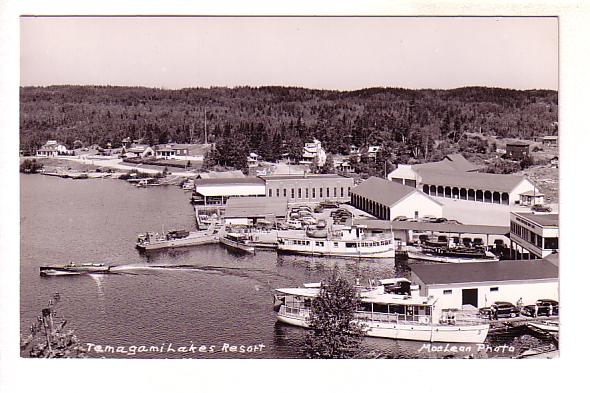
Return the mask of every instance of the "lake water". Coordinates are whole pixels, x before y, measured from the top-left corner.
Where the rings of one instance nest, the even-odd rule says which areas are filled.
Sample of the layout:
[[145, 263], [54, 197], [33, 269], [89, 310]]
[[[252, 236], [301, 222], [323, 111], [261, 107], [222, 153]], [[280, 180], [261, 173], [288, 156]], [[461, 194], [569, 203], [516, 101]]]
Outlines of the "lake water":
[[[236, 254], [217, 244], [141, 255], [135, 248], [136, 235], [141, 232], [195, 227], [194, 213], [189, 201], [190, 195], [175, 187], [136, 188], [121, 180], [75, 180], [36, 175], [21, 175], [21, 331], [24, 337], [54, 292], [60, 292], [61, 299], [56, 308], [59, 317], [65, 318], [82, 343], [115, 346], [155, 346], [161, 350], [133, 355], [89, 352], [88, 357], [186, 358], [303, 358], [302, 347], [305, 334], [304, 329], [278, 324], [272, 309], [272, 289], [327, 279], [335, 267], [345, 277], [363, 279], [402, 276], [408, 273], [406, 265], [388, 260], [366, 261], [276, 255], [275, 251], [259, 251], [254, 255]], [[419, 351], [424, 343], [364, 338], [363, 351], [373, 351], [395, 358], [442, 357], [449, 353]], [[39, 277], [39, 265], [70, 262], [90, 262], [117, 265], [118, 274], [50, 277]], [[539, 339], [527, 335], [487, 338], [493, 348], [503, 344], [513, 345], [516, 351], [539, 344]], [[223, 344], [241, 346], [265, 345], [262, 351], [253, 353], [222, 352]], [[178, 348], [189, 345], [215, 347], [212, 353], [179, 353]], [[510, 351], [479, 353], [480, 357], [495, 356], [514, 356]]]

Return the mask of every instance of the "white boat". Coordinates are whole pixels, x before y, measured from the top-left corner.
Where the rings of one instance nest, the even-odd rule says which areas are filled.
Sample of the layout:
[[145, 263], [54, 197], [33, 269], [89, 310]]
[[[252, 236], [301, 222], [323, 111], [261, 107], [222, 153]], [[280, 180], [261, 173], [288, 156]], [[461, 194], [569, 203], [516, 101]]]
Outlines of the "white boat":
[[[464, 319], [453, 310], [444, 310], [436, 306], [436, 298], [419, 296], [417, 285], [410, 286], [410, 282], [405, 279], [381, 280], [378, 286], [363, 289], [359, 291], [361, 305], [356, 314], [355, 322], [362, 325], [367, 336], [374, 337], [431, 342], [460, 343], [483, 343], [489, 331], [489, 324], [479, 319]], [[276, 289], [275, 297], [275, 308], [278, 320], [284, 323], [301, 327], [308, 328], [311, 304], [314, 298], [319, 295], [321, 289], [316, 286], [309, 287]], [[396, 290], [393, 294], [389, 289], [392, 285], [399, 287], [411, 288], [404, 294]]]
[[183, 247], [217, 243], [220, 240], [214, 227], [210, 227], [207, 231], [185, 231], [181, 230], [169, 231], [165, 234], [150, 232], [138, 235], [138, 239], [136, 245], [140, 250], [152, 250]]
[[255, 253], [255, 248], [252, 244], [251, 237], [244, 233], [234, 233], [230, 232], [219, 238], [219, 242], [231, 248], [251, 253]]
[[546, 320], [538, 320], [540, 321], [529, 322], [526, 324], [534, 328], [549, 332], [559, 332], [559, 323], [558, 321]]
[[354, 226], [335, 226], [331, 231], [327, 231], [326, 236], [322, 238], [318, 237], [316, 232], [311, 236], [305, 231], [290, 231], [278, 234], [278, 251], [288, 253], [309, 255], [364, 258], [395, 258], [395, 247], [393, 234], [387, 234], [371, 236], [366, 235], [364, 231], [365, 226], [361, 225]]
[[450, 263], [460, 263], [483, 262], [495, 262], [499, 261], [499, 257], [488, 251], [482, 250], [478, 253], [468, 252], [454, 251], [451, 249], [438, 249], [415, 247], [408, 246], [407, 249], [408, 258], [433, 262]]
[[86, 263], [80, 264], [70, 263], [63, 265], [57, 265], [43, 266], [39, 267], [41, 276], [75, 275], [95, 273], [109, 273], [111, 267], [103, 264], [93, 263]]

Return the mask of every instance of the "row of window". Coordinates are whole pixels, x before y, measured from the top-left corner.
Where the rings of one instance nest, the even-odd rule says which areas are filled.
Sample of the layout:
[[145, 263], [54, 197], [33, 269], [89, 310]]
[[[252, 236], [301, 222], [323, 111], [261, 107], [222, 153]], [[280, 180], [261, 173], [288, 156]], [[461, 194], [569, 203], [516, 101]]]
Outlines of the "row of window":
[[[454, 292], [453, 291], [452, 289], [445, 289], [447, 290], [443, 290], [443, 295], [450, 295]], [[490, 287], [489, 290], [491, 292], [497, 292], [499, 291], [499, 287]]]
[[[363, 242], [359, 243], [347, 242], [345, 245], [346, 248], [369, 247], [376, 247], [380, 245], [388, 245], [393, 242], [390, 240], [382, 240], [384, 241], [372, 242]], [[290, 244], [295, 245], [304, 245], [309, 246], [311, 241], [303, 240], [291, 240]], [[315, 241], [315, 246], [324, 247], [325, 243], [324, 241]], [[339, 242], [333, 242], [335, 248], [339, 247]]]
[[[330, 187], [322, 188], [317, 188], [317, 190], [314, 186], [311, 190], [311, 199], [324, 198], [324, 189], [325, 191], [325, 197], [329, 198], [331, 197], [338, 197], [338, 187], [328, 188]], [[305, 194], [305, 199], [310, 199], [310, 188], [304, 188], [306, 189], [298, 188], [291, 188], [289, 193], [291, 199], [295, 199], [297, 194], [297, 199], [303, 199], [303, 191]], [[282, 189], [282, 197], [287, 197], [288, 193], [288, 189], [285, 188], [281, 189], [274, 189], [268, 188], [268, 197], [280, 197]], [[345, 187], [340, 187], [339, 191], [339, 197], [345, 197]], [[350, 196], [351, 187], [347, 187], [346, 196]], [[333, 192], [331, 196], [331, 191]]]
[[535, 246], [540, 249], [551, 250], [558, 250], [558, 237], [544, 238], [540, 235], [536, 234], [520, 225], [515, 222], [511, 221], [511, 234], [517, 235], [517, 236]]

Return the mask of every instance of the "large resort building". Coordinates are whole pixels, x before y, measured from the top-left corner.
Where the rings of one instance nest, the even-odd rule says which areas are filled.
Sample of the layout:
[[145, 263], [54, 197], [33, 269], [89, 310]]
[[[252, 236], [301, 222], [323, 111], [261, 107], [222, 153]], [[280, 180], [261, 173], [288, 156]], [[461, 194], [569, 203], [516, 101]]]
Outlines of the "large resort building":
[[302, 175], [287, 175], [261, 176], [260, 178], [264, 180], [266, 185], [266, 195], [270, 198], [287, 198], [289, 202], [309, 202], [334, 201], [345, 202], [350, 201], [351, 190], [354, 185], [354, 179], [334, 174], [304, 174]]
[[351, 195], [351, 204], [355, 207], [383, 220], [392, 220], [399, 216], [417, 218], [429, 215], [437, 217], [441, 217], [443, 208], [442, 204], [415, 188], [405, 185], [375, 177], [371, 177], [352, 190]]
[[478, 202], [509, 205], [521, 203], [521, 194], [540, 193], [533, 183], [523, 176], [513, 175], [482, 173], [477, 172], [478, 167], [468, 161], [459, 154], [452, 154], [445, 157], [442, 161], [415, 165], [400, 165], [388, 175], [388, 179], [394, 182], [414, 187], [431, 196]]
[[558, 236], [559, 238], [558, 214], [545, 214], [522, 212], [511, 212], [510, 217], [510, 243], [511, 257], [515, 259], [534, 259], [545, 258], [554, 253], [559, 251]]

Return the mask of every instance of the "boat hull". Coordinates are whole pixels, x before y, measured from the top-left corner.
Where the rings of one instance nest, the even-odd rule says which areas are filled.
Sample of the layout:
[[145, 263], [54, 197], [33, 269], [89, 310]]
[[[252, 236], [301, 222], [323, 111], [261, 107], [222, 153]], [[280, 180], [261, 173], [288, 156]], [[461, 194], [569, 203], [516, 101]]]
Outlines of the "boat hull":
[[239, 250], [250, 253], [254, 253], [255, 251], [255, 247], [253, 246], [234, 241], [225, 237], [219, 237], [219, 242], [231, 248]]
[[461, 263], [484, 262], [495, 262], [499, 261], [499, 258], [473, 258], [451, 257], [442, 256], [427, 254], [420, 252], [408, 250], [407, 252], [408, 258], [427, 261], [433, 262], [450, 263]]
[[40, 275], [45, 276], [73, 275], [88, 274], [97, 273], [101, 273], [105, 274], [110, 272], [110, 266], [107, 266], [99, 264], [89, 264], [87, 265], [66, 265], [44, 266], [40, 267]]
[[158, 241], [151, 243], [138, 243], [137, 248], [144, 250], [154, 250], [172, 248], [188, 247], [193, 246], [208, 244], [213, 244], [218, 242], [219, 240], [218, 236], [208, 235], [198, 236], [190, 237], [179, 239], [174, 239], [170, 240]]
[[[365, 334], [370, 337], [374, 337], [403, 340], [433, 342], [456, 343], [483, 343], [487, 336], [489, 329], [489, 324], [457, 325], [440, 325], [400, 323], [369, 321], [363, 321], [362, 323], [365, 327]], [[279, 311], [277, 318], [280, 322], [304, 328], [310, 328], [305, 317], [298, 315], [292, 315]]]

